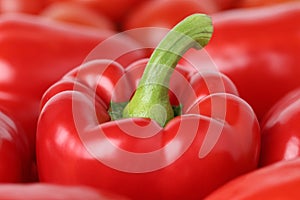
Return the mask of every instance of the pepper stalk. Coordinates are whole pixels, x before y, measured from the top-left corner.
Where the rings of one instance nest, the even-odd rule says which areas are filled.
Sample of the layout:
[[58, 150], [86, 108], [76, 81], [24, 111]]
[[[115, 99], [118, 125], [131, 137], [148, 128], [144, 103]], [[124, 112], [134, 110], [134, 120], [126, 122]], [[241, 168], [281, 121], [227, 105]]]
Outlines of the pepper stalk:
[[154, 120], [162, 127], [175, 116], [169, 99], [169, 85], [171, 76], [174, 69], [184, 53], [191, 48], [200, 49], [207, 45], [212, 35], [213, 30], [212, 21], [210, 17], [204, 14], [193, 14], [183, 20], [172, 29], [162, 40], [152, 54], [148, 62], [145, 70], [134, 95], [123, 111], [123, 118], [137, 117], [150, 118]]

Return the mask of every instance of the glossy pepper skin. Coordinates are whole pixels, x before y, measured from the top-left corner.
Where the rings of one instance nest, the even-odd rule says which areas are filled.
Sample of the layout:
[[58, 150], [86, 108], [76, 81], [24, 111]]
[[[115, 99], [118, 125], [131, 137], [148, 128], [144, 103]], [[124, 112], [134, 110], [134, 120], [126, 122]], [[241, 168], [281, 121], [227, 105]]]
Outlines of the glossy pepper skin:
[[299, 77], [300, 71], [299, 65], [300, 61], [299, 53], [300, 43], [300, 20], [300, 5], [299, 1], [294, 3], [287, 3], [275, 6], [244, 10], [236, 10], [220, 13], [213, 16], [215, 31], [211, 42], [205, 47], [222, 73], [227, 75], [235, 84], [241, 97], [247, 101], [252, 107], [260, 120], [276, 101], [288, 92], [296, 88], [300, 85], [300, 81]]
[[[112, 102], [121, 103], [129, 100], [137, 87], [146, 65], [156, 56], [136, 62], [126, 68], [111, 60], [96, 60], [88, 62], [65, 75], [62, 79], [49, 88], [42, 98], [40, 115], [38, 123], [37, 136], [37, 159], [40, 181], [63, 184], [81, 184], [107, 190], [132, 199], [200, 199], [232, 178], [257, 168], [260, 140], [259, 125], [253, 111], [249, 105], [237, 96], [237, 92], [232, 82], [225, 76], [217, 72], [206, 71], [200, 72], [187, 66], [177, 66], [172, 74], [169, 89], [170, 94], [169, 98], [172, 105], [183, 104], [182, 113], [169, 121], [163, 128], [156, 121], [145, 118], [136, 117], [111, 120], [111, 113], [115, 112]], [[202, 26], [191, 26], [197, 28]]]
[[300, 156], [300, 146], [299, 142], [300, 138], [300, 126], [299, 122], [300, 118], [300, 87], [287, 94], [278, 101], [269, 111], [266, 115], [262, 122], [262, 145], [261, 152], [260, 165], [263, 166], [267, 165], [283, 160], [288, 160], [296, 158]]
[[24, 182], [30, 179], [31, 171], [31, 162], [29, 142], [22, 129], [19, 125], [15, 123], [15, 121], [2, 110], [0, 113], [0, 174], [0, 183], [15, 183]]
[[76, 185], [78, 186], [65, 186], [52, 184], [40, 183], [30, 183], [26, 184], [0, 184], [0, 200], [28, 200], [26, 199], [35, 200], [82, 200], [82, 199], [89, 200], [124, 200], [126, 199], [118, 196], [104, 191], [100, 191], [84, 186]]
[[249, 200], [272, 199], [288, 199], [295, 200], [300, 198], [299, 188], [300, 184], [300, 176], [299, 172], [300, 168], [300, 162], [299, 158], [294, 160], [286, 161], [282, 161], [259, 169], [239, 177], [229, 182], [215, 191], [204, 199], [207, 200], [218, 200], [222, 199], [243, 200]]
[[[74, 27], [42, 19], [38, 17], [23, 15], [5, 15], [0, 17], [0, 68], [1, 72], [0, 79], [0, 105], [6, 109], [22, 127], [29, 138], [30, 142], [34, 148], [37, 119], [38, 119], [40, 99], [47, 88], [58, 80], [67, 72], [84, 62], [95, 47], [116, 32], [108, 31], [97, 31], [78, 27]], [[140, 46], [132, 40], [122, 38], [111, 42], [112, 46], [107, 45], [105, 55], [99, 55], [108, 58], [114, 58], [115, 49], [117, 45], [119, 49], [126, 48], [134, 49]], [[142, 50], [138, 52], [134, 52], [125, 58], [119, 58], [118, 62], [125, 64], [143, 57]]]

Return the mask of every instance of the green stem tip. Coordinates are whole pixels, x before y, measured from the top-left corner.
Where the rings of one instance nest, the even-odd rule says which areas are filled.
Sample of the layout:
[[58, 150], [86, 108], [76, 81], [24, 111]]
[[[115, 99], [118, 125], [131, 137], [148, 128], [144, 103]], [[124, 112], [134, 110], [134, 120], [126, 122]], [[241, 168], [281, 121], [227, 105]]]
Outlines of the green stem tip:
[[123, 111], [123, 118], [136, 117], [151, 118], [163, 127], [170, 120], [175, 117], [173, 111], [169, 98], [169, 84], [172, 73], [178, 62], [184, 53], [191, 48], [200, 49], [207, 45], [212, 35], [213, 30], [212, 21], [210, 17], [204, 14], [194, 14], [189, 16], [176, 25], [162, 40], [152, 54], [148, 62], [145, 70], [134, 95]]

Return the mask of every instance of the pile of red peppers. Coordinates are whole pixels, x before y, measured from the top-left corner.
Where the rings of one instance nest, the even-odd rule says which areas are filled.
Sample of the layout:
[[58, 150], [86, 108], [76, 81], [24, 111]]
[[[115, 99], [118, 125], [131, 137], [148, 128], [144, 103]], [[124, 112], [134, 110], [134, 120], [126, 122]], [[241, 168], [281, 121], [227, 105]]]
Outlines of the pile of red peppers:
[[294, 0], [191, 0], [187, 1], [175, 0], [131, 0], [127, 1], [119, 0], [0, 0], [0, 200], [43, 199], [59, 200], [94, 199], [118, 200], [157, 199], [300, 199], [300, 122], [300, 58], [300, 3]]

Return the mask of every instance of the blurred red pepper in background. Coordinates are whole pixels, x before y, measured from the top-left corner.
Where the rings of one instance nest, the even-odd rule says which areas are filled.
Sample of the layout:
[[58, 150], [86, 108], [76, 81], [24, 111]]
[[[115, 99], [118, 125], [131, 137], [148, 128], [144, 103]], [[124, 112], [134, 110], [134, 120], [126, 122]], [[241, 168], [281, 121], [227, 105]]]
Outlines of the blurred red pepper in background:
[[118, 29], [121, 23], [122, 24], [125, 17], [132, 10], [136, 9], [137, 6], [144, 3], [149, 0], [109, 0], [111, 1], [105, 0], [0, 0], [0, 13], [22, 13], [46, 16], [46, 17], [67, 22], [78, 23], [84, 25], [93, 26], [99, 28], [109, 28]]
[[129, 11], [136, 8], [139, 5], [149, 0], [125, 0], [127, 1], [121, 0], [47, 0], [51, 3], [50, 4], [54, 2], [62, 2], [60, 1], [72, 2], [78, 5], [87, 7], [97, 12], [98, 13], [107, 17], [112, 21], [117, 24], [121, 23]]
[[215, 30], [213, 37], [206, 49], [221, 72], [227, 75], [236, 85], [240, 95], [244, 99], [252, 106], [260, 120], [276, 101], [288, 92], [300, 85], [300, 69], [299, 65], [300, 61], [299, 51], [300, 47], [300, 20], [300, 2], [296, 3], [287, 3], [275, 6], [252, 9], [244, 9], [228, 11], [213, 15]]
[[294, 90], [287, 94], [276, 103], [268, 112], [263, 119], [261, 127], [262, 127], [262, 145], [260, 162], [260, 166], [264, 166], [283, 160], [288, 160], [296, 158], [300, 156], [300, 91], [300, 87], [299, 89]]
[[0, 13], [20, 13], [37, 14], [44, 8], [48, 5], [48, 0], [0, 0]]
[[31, 155], [29, 143], [28, 139], [25, 134], [21, 127], [9, 116], [0, 109], [0, 183], [9, 183], [24, 182], [29, 180], [33, 177], [29, 177], [32, 175], [31, 170]]
[[105, 191], [101, 191], [90, 188], [86, 186], [77, 185], [73, 186], [65, 186], [52, 184], [40, 183], [32, 183], [28, 184], [0, 184], [0, 200], [84, 200], [126, 200], [125, 198], [109, 193]]
[[126, 17], [124, 21], [122, 29], [125, 30], [136, 28], [145, 27], [160, 27], [171, 28], [179, 22], [189, 15], [196, 13], [204, 13], [208, 14], [213, 12], [210, 7], [206, 6], [197, 0], [189, 0], [185, 1], [179, 0], [152, 0], [154, 1], [149, 1], [142, 4], [137, 8], [130, 13]]
[[265, 6], [269, 6], [273, 5], [278, 4], [289, 2], [295, 1], [295, 2], [299, 0], [240, 0], [235, 2], [237, 3], [233, 6], [236, 8], [245, 8], [256, 7]]
[[136, 28], [145, 27], [158, 27], [171, 28], [179, 22], [189, 15], [196, 13], [204, 13], [208, 14], [215, 13], [228, 8], [232, 7], [236, 0], [184, 0], [186, 1], [178, 0], [151, 0], [143, 3], [139, 6], [132, 10], [125, 18], [123, 22], [122, 29], [125, 30]]
[[118, 28], [117, 27], [114, 22], [109, 19], [108, 17], [97, 11], [88, 7], [83, 5], [79, 5], [79, 4], [73, 1], [56, 1], [49, 5], [39, 13], [40, 16], [68, 23], [83, 25], [100, 29], [116, 30]]
[[204, 199], [207, 200], [218, 200], [222, 199], [239, 200], [250, 200], [273, 199], [283, 199], [296, 200], [300, 198], [300, 194], [299, 190], [300, 184], [300, 159], [295, 159], [297, 160], [283, 161], [279, 162], [257, 170], [241, 176], [229, 182], [218, 189]]

